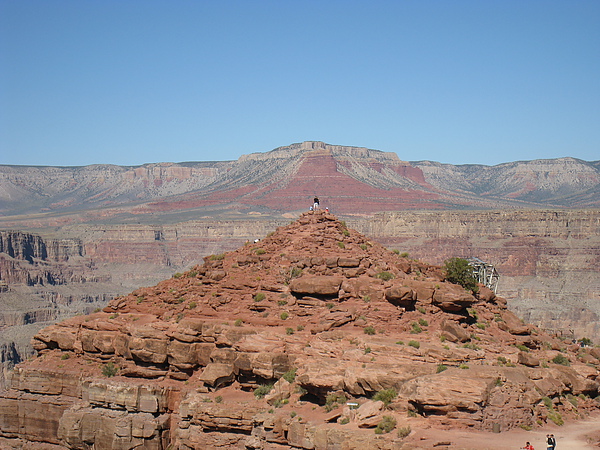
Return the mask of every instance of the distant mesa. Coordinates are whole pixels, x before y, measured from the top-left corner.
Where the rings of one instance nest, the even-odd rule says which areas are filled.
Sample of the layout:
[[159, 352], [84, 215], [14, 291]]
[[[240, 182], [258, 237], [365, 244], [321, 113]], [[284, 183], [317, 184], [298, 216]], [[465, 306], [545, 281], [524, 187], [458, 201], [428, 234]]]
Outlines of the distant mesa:
[[323, 197], [332, 211], [344, 215], [370, 215], [377, 212], [417, 209], [432, 210], [456, 209], [541, 208], [591, 208], [600, 206], [600, 163], [567, 158], [506, 163], [495, 166], [471, 165], [456, 166], [427, 161], [408, 162], [400, 160], [396, 154], [359, 147], [341, 146], [311, 141], [280, 147], [271, 151], [241, 156], [237, 161], [169, 163], [148, 164], [136, 167], [101, 165], [68, 167], [0, 166], [0, 213], [5, 217], [39, 214], [38, 221], [58, 214], [79, 221], [92, 220], [92, 211], [100, 209], [103, 217], [143, 216], [153, 214], [169, 217], [176, 213], [216, 214], [260, 208], [260, 213], [279, 214], [308, 210], [307, 199], [315, 195]]

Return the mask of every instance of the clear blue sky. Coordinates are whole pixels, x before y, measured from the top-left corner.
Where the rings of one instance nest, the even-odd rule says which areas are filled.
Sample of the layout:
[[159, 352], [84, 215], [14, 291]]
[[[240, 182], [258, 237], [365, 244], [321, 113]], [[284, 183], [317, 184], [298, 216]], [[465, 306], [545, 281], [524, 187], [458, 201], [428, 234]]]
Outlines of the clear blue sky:
[[213, 0], [209, 1], [103, 0], [0, 0], [0, 163], [33, 165], [142, 164], [146, 162], [228, 160], [305, 140], [318, 140], [333, 144], [359, 146], [394, 152], [403, 160], [431, 160], [456, 164], [475, 163], [491, 165], [509, 161], [571, 156], [587, 160], [600, 160], [600, 0], [443, 0], [362, 0]]

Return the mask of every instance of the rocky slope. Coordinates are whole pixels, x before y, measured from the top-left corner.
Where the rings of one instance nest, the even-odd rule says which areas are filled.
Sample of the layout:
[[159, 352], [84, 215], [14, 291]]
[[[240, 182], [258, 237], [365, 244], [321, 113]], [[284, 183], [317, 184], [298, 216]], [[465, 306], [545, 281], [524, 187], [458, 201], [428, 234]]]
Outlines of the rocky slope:
[[506, 308], [506, 301], [482, 286], [476, 296], [444, 280], [440, 268], [401, 256], [345, 226], [330, 214], [306, 214], [260, 241], [231, 252], [206, 257], [204, 263], [153, 286], [114, 299], [103, 311], [69, 319], [43, 330], [34, 337], [38, 357], [16, 367], [8, 389], [0, 395], [0, 440], [6, 448], [19, 448], [27, 442], [38, 442], [56, 448], [253, 448], [297, 448], [301, 449], [433, 447], [442, 443], [417, 441], [415, 430], [440, 427], [505, 430], [517, 426], [531, 427], [574, 419], [598, 409], [600, 353], [595, 349], [575, 347], [519, 319]]
[[217, 210], [301, 211], [309, 208], [306, 199], [316, 195], [326, 197], [329, 208], [341, 214], [364, 214], [405, 209], [446, 209], [451, 208], [474, 209], [541, 207], [600, 207], [600, 163], [567, 158], [507, 163], [494, 166], [472, 165], [456, 166], [425, 161], [411, 163], [400, 160], [396, 154], [363, 148], [330, 145], [322, 142], [302, 142], [267, 152], [241, 156], [237, 161], [146, 164], [136, 167], [97, 165], [81, 167], [46, 167], [0, 166], [0, 214], [13, 217], [12, 226], [18, 228], [19, 214], [41, 214], [34, 219], [46, 225], [114, 217], [138, 217], [149, 214], [204, 213]]

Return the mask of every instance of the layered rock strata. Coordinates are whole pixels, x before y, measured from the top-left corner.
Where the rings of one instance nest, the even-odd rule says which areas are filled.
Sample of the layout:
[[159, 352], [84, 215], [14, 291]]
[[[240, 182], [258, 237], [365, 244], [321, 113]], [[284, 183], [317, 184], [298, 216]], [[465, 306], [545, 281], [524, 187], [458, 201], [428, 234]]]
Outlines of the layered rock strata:
[[[32, 441], [60, 448], [263, 448], [335, 449], [342, 448], [391, 449], [412, 441], [410, 431], [426, 427], [457, 427], [506, 430], [516, 426], [535, 427], [548, 422], [570, 420], [598, 409], [600, 352], [571, 345], [521, 320], [506, 308], [506, 301], [482, 286], [476, 295], [444, 280], [442, 269], [391, 252], [328, 214], [307, 214], [263, 239], [234, 251], [206, 257], [204, 263], [151, 287], [141, 288], [111, 301], [104, 310], [90, 315], [74, 317], [38, 332], [33, 342], [39, 357], [16, 367], [8, 389], [0, 394], [0, 442], [11, 449]], [[391, 427], [409, 431], [387, 433]]]

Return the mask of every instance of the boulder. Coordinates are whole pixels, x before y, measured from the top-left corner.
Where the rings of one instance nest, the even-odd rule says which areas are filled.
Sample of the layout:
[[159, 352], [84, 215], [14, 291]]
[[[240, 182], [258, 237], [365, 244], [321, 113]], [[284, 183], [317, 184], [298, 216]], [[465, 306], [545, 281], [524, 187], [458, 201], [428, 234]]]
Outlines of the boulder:
[[291, 292], [298, 295], [334, 296], [338, 294], [343, 278], [339, 276], [304, 276], [292, 280], [289, 286]]
[[230, 383], [234, 381], [234, 369], [232, 364], [216, 363], [209, 363], [204, 369], [202, 373], [199, 377], [199, 380], [212, 387], [219, 387]]

